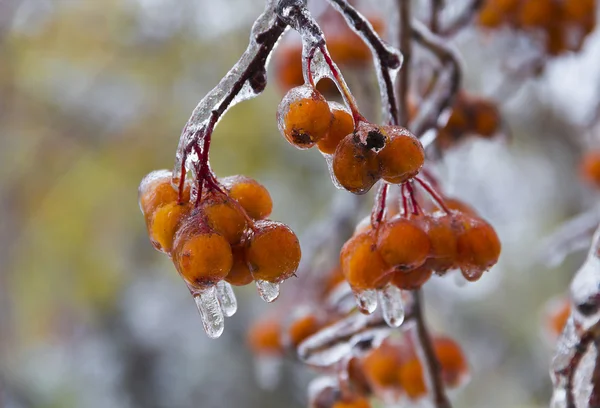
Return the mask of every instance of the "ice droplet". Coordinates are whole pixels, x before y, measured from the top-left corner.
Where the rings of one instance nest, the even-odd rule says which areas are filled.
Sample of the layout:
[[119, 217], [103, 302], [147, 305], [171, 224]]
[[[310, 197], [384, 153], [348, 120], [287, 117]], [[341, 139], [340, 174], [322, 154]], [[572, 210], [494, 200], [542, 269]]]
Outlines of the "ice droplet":
[[260, 296], [265, 302], [270, 303], [274, 301], [278, 298], [279, 294], [279, 284], [261, 280], [257, 280], [256, 285]]
[[223, 333], [224, 327], [224, 317], [217, 296], [217, 291], [215, 286], [211, 286], [194, 294], [194, 299], [201, 317], [205, 331], [210, 338], [218, 338]]
[[223, 280], [218, 282], [217, 287], [217, 293], [220, 306], [222, 311], [225, 316], [230, 317], [236, 313], [237, 309], [237, 302], [235, 294], [231, 285]]
[[403, 323], [405, 314], [401, 290], [394, 285], [388, 284], [385, 288], [378, 292], [379, 298], [379, 302], [381, 307], [383, 318], [390, 327], [398, 327]]
[[365, 290], [363, 291], [355, 291], [354, 294], [358, 307], [361, 312], [365, 314], [372, 314], [376, 310], [377, 306], [377, 290]]

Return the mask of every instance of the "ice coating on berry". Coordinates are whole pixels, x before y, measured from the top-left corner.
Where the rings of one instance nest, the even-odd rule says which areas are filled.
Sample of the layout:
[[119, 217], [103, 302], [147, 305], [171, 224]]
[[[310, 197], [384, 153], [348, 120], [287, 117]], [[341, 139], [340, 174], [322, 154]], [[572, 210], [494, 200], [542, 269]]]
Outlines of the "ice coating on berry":
[[220, 337], [224, 329], [224, 318], [222, 310], [217, 297], [217, 291], [215, 286], [209, 286], [199, 291], [194, 295], [194, 299], [201, 317], [204, 329], [206, 333], [209, 337], [214, 339]]
[[420, 224], [415, 220], [402, 217], [396, 217], [383, 225], [378, 235], [377, 245], [377, 249], [386, 263], [396, 268], [403, 270], [409, 270], [421, 266], [428, 257], [430, 249], [430, 243], [427, 235]]
[[337, 148], [333, 157], [333, 172], [339, 184], [345, 189], [355, 194], [365, 194], [380, 179], [380, 165], [376, 153], [371, 150], [364, 145], [355, 134], [349, 134], [339, 143]]
[[171, 202], [160, 207], [156, 210], [151, 220], [149, 228], [149, 233], [151, 241], [156, 249], [165, 253], [170, 253], [173, 247], [174, 238], [178, 228], [182, 221], [191, 211], [191, 205], [188, 203], [179, 205], [175, 202]]
[[381, 129], [386, 138], [385, 146], [377, 153], [377, 157], [380, 163], [381, 169], [381, 177], [388, 182], [395, 184], [403, 183], [418, 174], [424, 163], [425, 156], [423, 147], [417, 138], [413, 135], [405, 128], [398, 126], [383, 126]]
[[401, 290], [392, 284], [387, 284], [382, 290], [378, 291], [379, 299], [379, 304], [381, 308], [384, 319], [390, 327], [398, 327], [403, 323], [405, 314]]
[[320, 151], [325, 154], [333, 154], [341, 140], [349, 134], [353, 133], [354, 129], [354, 122], [350, 110], [346, 107], [336, 102], [328, 102], [331, 111], [333, 116], [332, 117], [331, 125], [328, 132], [325, 137], [318, 141], [317, 145]]
[[237, 286], [242, 286], [246, 285], [250, 283], [254, 280], [250, 271], [247, 264], [245, 257], [245, 250], [244, 246], [240, 245], [232, 246], [233, 263], [230, 271], [224, 280], [232, 285]]
[[[171, 173], [167, 170], [156, 170], [145, 176], [138, 187], [138, 197], [140, 209], [148, 221], [157, 209], [161, 206], [178, 200], [178, 192], [171, 184]], [[190, 185], [185, 185], [183, 201], [185, 202], [189, 201], [190, 193]]]
[[231, 244], [237, 244], [241, 239], [244, 232], [247, 227], [246, 219], [239, 207], [234, 204], [233, 200], [219, 195], [205, 200], [202, 205], [202, 212], [206, 219], [207, 225], [216, 232], [220, 234]]
[[260, 221], [255, 224], [253, 233], [246, 249], [246, 260], [251, 271], [255, 279], [278, 283], [292, 276], [297, 271], [301, 256], [301, 251], [298, 239], [291, 229], [284, 224], [272, 221]]
[[233, 289], [230, 284], [225, 281], [219, 281], [216, 286], [217, 290], [217, 294], [220, 306], [223, 313], [226, 317], [231, 317], [236, 313], [237, 309], [237, 300]]
[[374, 238], [372, 233], [368, 232], [351, 237], [344, 245], [340, 254], [340, 263], [344, 276], [354, 291], [362, 291], [368, 289], [375, 289], [383, 287], [389, 281], [389, 277], [386, 273], [390, 267], [385, 262], [376, 248]]
[[277, 120], [280, 132], [293, 145], [301, 149], [306, 149], [313, 146], [327, 135], [333, 118], [329, 105], [323, 96], [309, 85], [304, 85], [292, 89], [285, 95], [280, 104], [277, 111]]
[[270, 194], [266, 188], [255, 180], [249, 177], [237, 175], [225, 178], [220, 181], [228, 189], [230, 197], [238, 202], [250, 217], [254, 219], [265, 219], [271, 214], [273, 203]]

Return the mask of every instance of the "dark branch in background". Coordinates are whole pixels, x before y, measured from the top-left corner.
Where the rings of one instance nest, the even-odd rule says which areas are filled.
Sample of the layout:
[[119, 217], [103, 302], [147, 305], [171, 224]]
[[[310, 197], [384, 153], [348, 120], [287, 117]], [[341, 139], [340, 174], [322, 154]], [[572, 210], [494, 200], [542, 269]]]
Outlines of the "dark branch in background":
[[446, 110], [452, 106], [454, 99], [460, 88], [462, 79], [462, 73], [457, 54], [453, 49], [447, 46], [441, 38], [431, 33], [424, 25], [417, 21], [413, 21], [412, 28], [412, 35], [415, 41], [434, 54], [440, 62], [449, 72], [448, 84], [438, 80], [439, 87], [448, 89], [441, 89], [437, 92], [432, 92], [431, 101], [424, 101], [421, 105], [427, 108], [430, 102], [432, 106], [424, 112], [420, 112], [417, 118], [414, 119], [410, 127], [413, 132], [420, 137], [429, 129], [433, 129], [438, 130], [442, 124], [440, 124], [439, 119]]
[[431, 32], [437, 34], [439, 30], [439, 26], [440, 14], [443, 9], [444, 5], [444, 0], [431, 0], [431, 4], [430, 15], [429, 25]]
[[377, 34], [369, 22], [351, 5], [345, 0], [329, 0], [333, 7], [344, 16], [347, 22], [366, 42], [371, 48], [379, 74], [385, 85], [385, 89], [381, 93], [385, 93], [386, 99], [381, 102], [388, 107], [388, 113], [391, 123], [397, 125], [399, 122], [398, 113], [398, 108], [394, 91], [393, 82], [391, 77], [390, 70], [398, 69], [404, 64], [402, 56], [393, 51], [393, 49], [385, 44]]
[[408, 108], [410, 77], [410, 66], [412, 58], [411, 17], [411, 0], [398, 0], [398, 6], [400, 23], [399, 40], [399, 44], [401, 52], [404, 58], [404, 63], [399, 73], [398, 84], [397, 84], [400, 109], [399, 110], [399, 121], [402, 126], [408, 126], [409, 120]]
[[[438, 32], [432, 28], [432, 31], [444, 37], [450, 37], [455, 35], [461, 30], [469, 25], [477, 13], [484, 3], [484, 0], [472, 0], [470, 5], [466, 7], [464, 11], [451, 23], [446, 27]], [[435, 2], [439, 0], [433, 0]]]
[[422, 304], [422, 295], [420, 290], [412, 291], [413, 299], [412, 309], [414, 324], [409, 330], [412, 336], [421, 361], [426, 382], [428, 386], [428, 390], [432, 395], [435, 408], [452, 408], [451, 404], [445, 392], [445, 389], [441, 375], [441, 367], [436, 355], [426, 324]]

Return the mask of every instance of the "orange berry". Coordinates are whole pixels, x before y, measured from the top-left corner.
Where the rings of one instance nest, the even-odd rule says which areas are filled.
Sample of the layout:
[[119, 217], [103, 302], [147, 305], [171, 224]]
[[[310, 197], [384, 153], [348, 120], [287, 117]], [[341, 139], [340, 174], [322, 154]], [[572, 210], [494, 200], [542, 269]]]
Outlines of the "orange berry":
[[237, 286], [243, 286], [248, 284], [252, 282], [253, 278], [251, 273], [248, 267], [245, 257], [245, 248], [242, 246], [233, 246], [232, 249], [233, 263], [230, 271], [225, 278], [226, 281], [232, 285]]
[[592, 151], [586, 152], [581, 160], [580, 169], [580, 174], [582, 178], [591, 184], [596, 187], [600, 187], [600, 150], [596, 151]]
[[283, 353], [283, 349], [280, 336], [281, 330], [280, 320], [272, 316], [268, 316], [267, 318], [262, 318], [253, 322], [248, 331], [248, 345], [252, 351], [258, 354], [270, 354], [279, 355]]
[[472, 281], [478, 280], [484, 272], [494, 265], [498, 260], [501, 249], [501, 244], [497, 235], [493, 227], [483, 220], [470, 217], [463, 214], [454, 214], [459, 224], [459, 230], [457, 236], [457, 263], [466, 279]]
[[458, 211], [458, 212], [474, 216], [477, 216], [477, 211], [473, 207], [466, 203], [456, 198], [448, 197], [444, 197], [444, 203], [448, 209]]
[[386, 138], [385, 146], [377, 153], [377, 157], [380, 163], [381, 169], [381, 176], [384, 180], [394, 184], [399, 184], [404, 182], [417, 175], [424, 163], [424, 150], [419, 140], [406, 129], [399, 126], [383, 126], [381, 129]]
[[547, 319], [546, 325], [552, 335], [557, 337], [562, 332], [564, 327], [566, 324], [571, 312], [571, 306], [568, 298], [563, 298], [558, 301], [554, 300], [550, 306], [549, 310], [546, 317]]
[[368, 399], [363, 397], [355, 397], [355, 398], [338, 401], [334, 404], [332, 408], [371, 408], [371, 405]]
[[189, 203], [183, 204], [179, 204], [175, 201], [161, 206], [154, 213], [149, 228], [149, 234], [151, 242], [157, 250], [170, 253], [172, 249], [175, 234], [180, 224], [185, 217], [188, 216], [191, 210], [191, 206]]
[[243, 176], [231, 176], [222, 180], [222, 184], [227, 187], [230, 197], [238, 202], [250, 217], [254, 219], [266, 219], [271, 213], [273, 205], [271, 197], [267, 189], [255, 180], [249, 177]]
[[202, 204], [202, 211], [206, 219], [207, 225], [219, 234], [223, 235], [230, 244], [235, 244], [239, 243], [247, 226], [246, 219], [243, 214], [230, 198], [219, 195], [211, 196], [205, 199]]
[[447, 215], [437, 216], [427, 217], [426, 230], [430, 243], [430, 251], [429, 258], [424, 265], [438, 273], [443, 273], [455, 266], [457, 254], [457, 242], [452, 223], [452, 218]]
[[543, 27], [548, 25], [557, 14], [557, 11], [553, 0], [530, 0], [522, 2], [521, 7], [517, 15], [518, 21], [522, 26], [529, 27]]
[[292, 276], [297, 271], [301, 256], [301, 249], [298, 239], [292, 230], [284, 224], [272, 221], [260, 221], [255, 224], [255, 229], [246, 250], [246, 259], [254, 278], [271, 282], [280, 282]]
[[401, 217], [397, 217], [381, 225], [377, 242], [377, 249], [386, 263], [397, 269], [406, 270], [412, 269], [418, 267], [424, 263], [430, 251], [430, 243], [427, 234], [415, 219], [409, 219]]
[[378, 347], [372, 350], [363, 358], [362, 365], [363, 370], [371, 385], [378, 387], [385, 388], [397, 387], [400, 385], [398, 381], [397, 371], [403, 361], [402, 350], [398, 345], [390, 344], [387, 340]]
[[503, 21], [502, 15], [494, 7], [487, 5], [482, 8], [478, 16], [478, 21], [481, 26], [488, 28], [493, 28], [497, 27], [501, 25]]
[[[152, 216], [157, 209], [163, 205], [178, 201], [178, 191], [171, 185], [171, 172], [166, 170], [158, 170], [150, 173], [141, 181], [138, 191], [139, 204], [148, 224], [150, 223]], [[183, 202], [188, 202], [190, 198], [190, 186], [186, 183], [184, 191]]]
[[304, 82], [302, 67], [302, 47], [300, 43], [296, 43], [294, 44], [284, 44], [276, 49], [274, 61], [276, 67], [274, 71], [280, 87], [286, 91], [293, 87], [299, 86], [305, 83]]
[[367, 232], [356, 235], [349, 239], [342, 248], [340, 255], [340, 263], [344, 276], [351, 287], [357, 290], [374, 289], [383, 287], [389, 281], [390, 277], [386, 272], [390, 269], [377, 250], [372, 232]]
[[277, 114], [279, 127], [282, 133], [291, 144], [301, 149], [307, 149], [313, 146], [320, 140], [326, 136], [329, 130], [333, 116], [330, 110], [329, 105], [323, 96], [309, 85], [304, 85], [290, 90], [283, 99], [279, 106]]
[[596, 5], [595, 7], [596, 0], [564, 0], [562, 4], [563, 10], [563, 14], [566, 20], [573, 22], [579, 22], [586, 21], [589, 17], [593, 18], [595, 11]]
[[362, 361], [357, 357], [352, 357], [348, 363], [347, 368], [348, 380], [353, 390], [360, 395], [367, 395], [371, 393], [371, 386], [365, 372]]
[[475, 121], [474, 126], [474, 131], [479, 135], [487, 137], [493, 136], [498, 130], [500, 126], [500, 115], [496, 106], [490, 101], [479, 99], [473, 106], [473, 113]]
[[329, 102], [329, 106], [333, 116], [329, 131], [325, 137], [317, 142], [317, 145], [320, 151], [326, 154], [331, 154], [335, 153], [337, 147], [342, 139], [354, 131], [354, 122], [351, 114], [347, 108], [342, 105], [335, 102]]
[[392, 278], [391, 283], [397, 287], [404, 290], [416, 290], [420, 288], [428, 281], [432, 274], [432, 270], [430, 268], [425, 266], [422, 266], [415, 269], [410, 270], [406, 271], [398, 271], [393, 274]]
[[291, 346], [295, 348], [306, 339], [320, 330], [323, 326], [322, 322], [318, 319], [316, 315], [312, 313], [308, 313], [293, 320], [287, 330], [289, 343]]
[[365, 194], [380, 179], [380, 166], [376, 153], [371, 150], [361, 143], [356, 134], [349, 134], [339, 143], [337, 148], [333, 157], [333, 171], [337, 180], [343, 188], [355, 194]]
[[[468, 373], [468, 366], [465, 357], [457, 343], [450, 339], [445, 337], [438, 337], [433, 339], [434, 350], [441, 367], [442, 380], [447, 387], [455, 387], [459, 385]], [[412, 399], [416, 399], [422, 397], [426, 394], [427, 389], [423, 375], [421, 363], [417, 355], [413, 351], [410, 359], [400, 367], [398, 374], [399, 380], [407, 395]]]
[[176, 236], [172, 253], [174, 263], [181, 276], [190, 284], [200, 288], [215, 284], [226, 277], [232, 268], [233, 259], [230, 245], [223, 236], [204, 228], [193, 226], [188, 226], [187, 222], [192, 224], [198, 221], [195, 217], [191, 217], [181, 229]]

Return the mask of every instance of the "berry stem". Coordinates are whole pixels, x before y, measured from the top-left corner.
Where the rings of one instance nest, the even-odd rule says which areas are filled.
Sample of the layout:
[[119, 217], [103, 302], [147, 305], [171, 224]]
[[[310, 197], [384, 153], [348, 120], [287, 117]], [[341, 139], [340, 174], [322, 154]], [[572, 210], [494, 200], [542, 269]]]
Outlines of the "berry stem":
[[404, 182], [401, 186], [401, 191], [403, 210], [403, 214], [406, 218], [408, 215], [408, 202], [406, 192], [406, 186]]
[[452, 406], [446, 394], [441, 374], [441, 366], [437, 358], [430, 335], [427, 328], [423, 310], [422, 294], [420, 290], [411, 291], [413, 299], [412, 309], [414, 324], [409, 326], [409, 333], [414, 342], [417, 353], [423, 367], [423, 371], [428, 390], [432, 393], [434, 406], [437, 408], [451, 408]]
[[410, 198], [413, 212], [413, 215], [419, 215], [422, 211], [415, 197], [415, 193], [410, 181], [405, 183], [408, 194]]
[[390, 71], [400, 68], [403, 63], [403, 56], [389, 46], [385, 44], [375, 31], [370, 23], [346, 0], [328, 0], [338, 12], [343, 15], [346, 21], [351, 28], [360, 35], [363, 40], [369, 45], [373, 55], [376, 66], [384, 83], [385, 99], [382, 92], [382, 106], [387, 106], [388, 123], [395, 125], [399, 124], [398, 117], [398, 110], [396, 97], [394, 93], [393, 81]]
[[450, 215], [450, 211], [449, 209], [446, 205], [443, 199], [435, 189], [426, 181], [418, 177], [415, 177], [414, 180], [416, 180], [427, 192], [438, 204], [443, 210], [445, 212]]
[[377, 229], [384, 217], [388, 190], [390, 189], [388, 183], [382, 181], [377, 193], [375, 201], [371, 214], [371, 225], [373, 229]]

